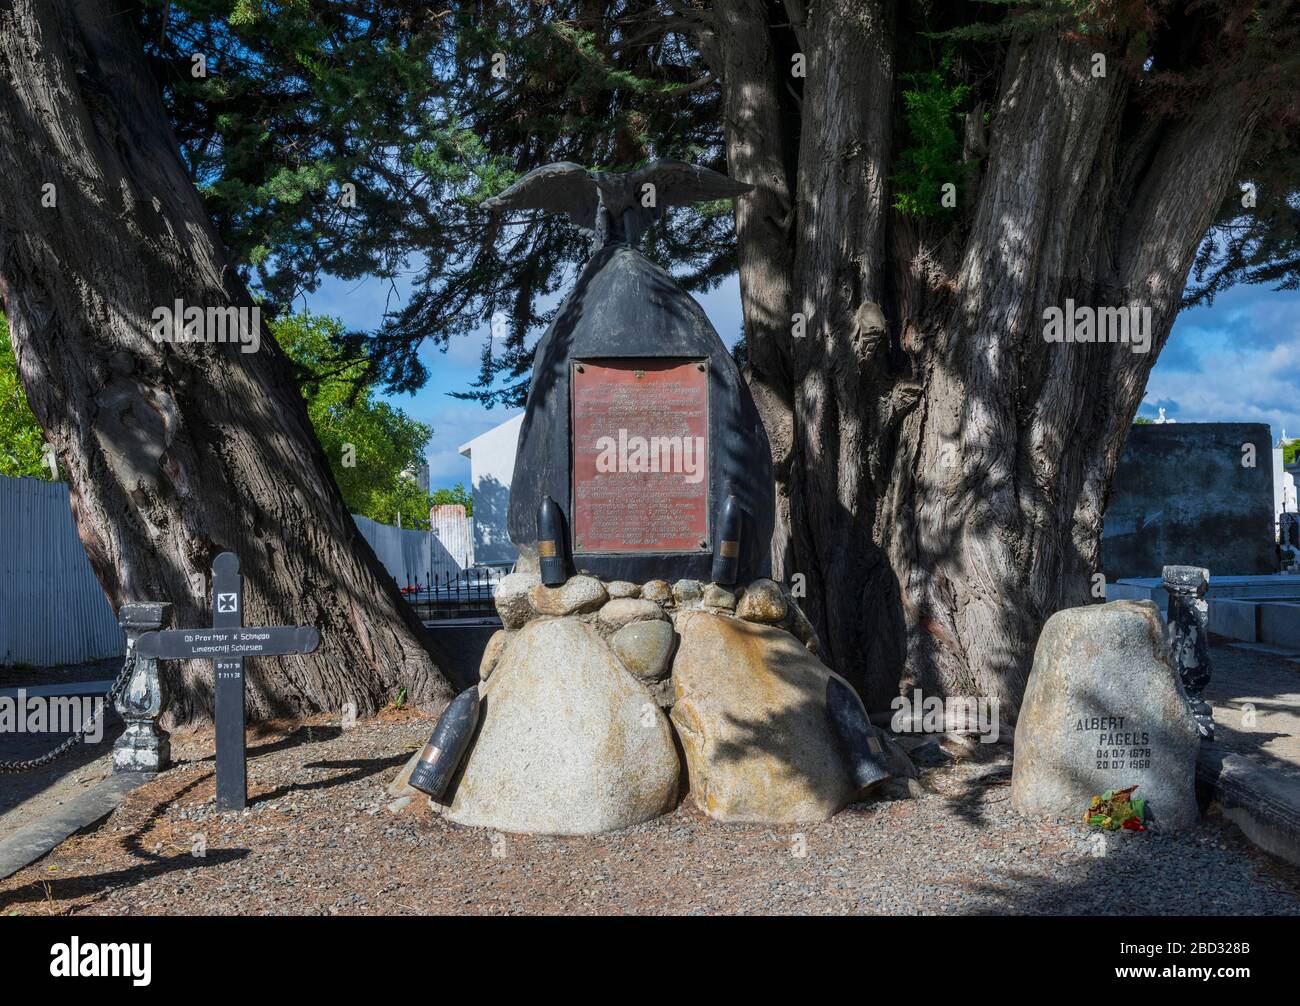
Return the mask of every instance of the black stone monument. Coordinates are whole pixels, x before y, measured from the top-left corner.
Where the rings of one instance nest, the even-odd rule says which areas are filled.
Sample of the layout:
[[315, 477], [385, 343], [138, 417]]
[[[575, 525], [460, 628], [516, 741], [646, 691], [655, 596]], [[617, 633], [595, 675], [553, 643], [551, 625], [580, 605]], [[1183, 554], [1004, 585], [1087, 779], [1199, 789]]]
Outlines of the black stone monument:
[[[639, 234], [667, 207], [740, 195], [751, 188], [714, 172], [677, 162], [656, 161], [630, 174], [589, 172], [575, 164], [554, 164], [535, 170], [486, 205], [495, 212], [528, 207], [563, 212], [593, 235], [593, 254], [536, 349], [525, 415], [520, 432], [511, 489], [508, 529], [516, 548], [550, 561], [547, 583], [557, 582], [557, 570], [588, 573], [609, 580], [691, 579], [741, 584], [769, 574], [774, 511], [774, 484], [767, 436], [742, 374], [698, 303], [635, 247]], [[545, 524], [559, 523], [560, 540], [538, 534], [539, 508]]]

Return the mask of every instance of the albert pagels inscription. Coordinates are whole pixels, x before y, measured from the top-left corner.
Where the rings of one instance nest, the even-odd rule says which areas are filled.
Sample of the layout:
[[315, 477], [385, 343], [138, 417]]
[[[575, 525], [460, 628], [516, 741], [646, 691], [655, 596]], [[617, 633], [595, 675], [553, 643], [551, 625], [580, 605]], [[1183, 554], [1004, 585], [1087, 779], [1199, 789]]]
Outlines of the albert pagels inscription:
[[709, 426], [707, 362], [700, 360], [636, 358], [574, 361], [571, 377], [573, 448], [573, 549], [575, 554], [601, 552], [697, 552], [709, 550]]
[[1151, 764], [1151, 751], [1149, 733], [1134, 726], [1128, 716], [1083, 716], [1076, 721], [1075, 732], [1094, 733], [1096, 740], [1096, 769], [1104, 771], [1149, 769]]

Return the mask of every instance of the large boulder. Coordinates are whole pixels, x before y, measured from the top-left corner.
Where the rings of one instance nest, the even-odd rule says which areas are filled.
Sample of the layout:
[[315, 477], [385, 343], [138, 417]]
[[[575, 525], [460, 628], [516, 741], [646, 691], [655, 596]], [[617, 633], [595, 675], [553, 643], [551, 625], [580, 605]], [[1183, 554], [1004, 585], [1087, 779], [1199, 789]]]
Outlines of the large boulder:
[[724, 821], [770, 823], [818, 822], [830, 817], [858, 796], [827, 712], [827, 684], [833, 674], [787, 631], [701, 610], [681, 613], [675, 621], [680, 640], [672, 674], [676, 700], [671, 715], [686, 757], [691, 800], [709, 816]]
[[479, 673], [480, 680], [486, 681], [490, 676], [498, 661], [508, 639], [508, 632], [503, 629], [494, 633], [486, 645], [480, 662]]
[[600, 833], [645, 821], [671, 809], [677, 793], [678, 760], [667, 720], [645, 688], [623, 669], [594, 630], [575, 618], [533, 621], [514, 634], [482, 691], [480, 724], [445, 815], [454, 822], [508, 832], [571, 835]]
[[1136, 797], [1145, 799], [1148, 815], [1160, 829], [1173, 830], [1193, 824], [1198, 819], [1194, 785], [1199, 736], [1177, 675], [1169, 661], [1162, 625], [1156, 606], [1148, 601], [1120, 601], [1061, 610], [1048, 620], [1040, 636], [1015, 732], [1012, 806], [1022, 813], [1061, 819], [1081, 820], [1092, 796], [1137, 785]]

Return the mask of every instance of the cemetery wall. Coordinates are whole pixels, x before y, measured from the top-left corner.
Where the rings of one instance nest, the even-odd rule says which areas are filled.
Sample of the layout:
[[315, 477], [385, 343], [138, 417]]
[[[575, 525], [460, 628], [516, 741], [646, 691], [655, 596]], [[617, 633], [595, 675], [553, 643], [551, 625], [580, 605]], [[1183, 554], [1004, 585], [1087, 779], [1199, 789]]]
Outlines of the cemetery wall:
[[[1267, 574], [1277, 572], [1273, 533], [1274, 495], [1270, 432], [1266, 425], [1250, 423], [1171, 423], [1132, 426], [1117, 468], [1105, 517], [1102, 546], [1102, 570], [1108, 582], [1127, 577], [1159, 577], [1164, 564], [1182, 564], [1208, 567], [1212, 576]], [[1253, 458], [1242, 448], [1252, 444], [1254, 465], [1242, 464]]]
[[40, 667], [57, 666], [123, 656], [126, 642], [114, 613], [94, 573], [77, 534], [70, 507], [68, 489], [65, 483], [0, 475], [0, 666], [19, 664]]

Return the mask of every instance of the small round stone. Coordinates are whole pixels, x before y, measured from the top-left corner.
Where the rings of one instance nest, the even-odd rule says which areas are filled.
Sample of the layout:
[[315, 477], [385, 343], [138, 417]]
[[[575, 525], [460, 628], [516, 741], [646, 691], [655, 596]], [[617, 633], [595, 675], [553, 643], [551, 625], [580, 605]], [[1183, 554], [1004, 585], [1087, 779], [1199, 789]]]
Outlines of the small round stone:
[[506, 576], [500, 581], [494, 598], [495, 606], [505, 629], [518, 629], [533, 617], [533, 610], [530, 601], [530, 592], [533, 587], [540, 584], [540, 578], [537, 573], [515, 572]]
[[675, 601], [679, 606], [689, 605], [699, 601], [703, 594], [702, 586], [698, 580], [681, 579], [672, 586], [672, 594]]
[[641, 597], [661, 604], [670, 601], [672, 597], [672, 588], [665, 580], [656, 579], [648, 582], [641, 587]]
[[734, 610], [737, 604], [737, 600], [734, 593], [716, 584], [709, 584], [703, 592], [702, 604], [706, 607]]
[[529, 593], [529, 600], [534, 611], [540, 615], [560, 616], [594, 611], [605, 603], [608, 596], [602, 583], [593, 576], [577, 575], [558, 588], [552, 588], [539, 584], [532, 587]]
[[626, 625], [611, 637], [610, 644], [623, 664], [634, 676], [643, 681], [657, 681], [667, 676], [670, 670], [670, 659], [676, 639], [672, 625], [666, 621], [643, 621]]
[[784, 596], [778, 585], [769, 579], [759, 579], [752, 582], [746, 589], [736, 609], [738, 615], [747, 620], [769, 624], [779, 623], [787, 616], [788, 605]]

